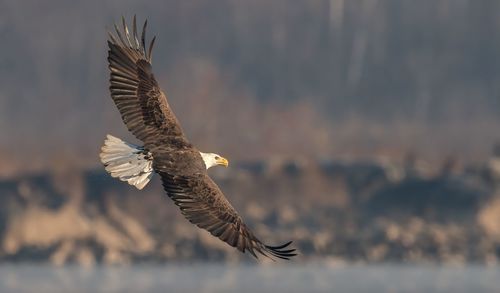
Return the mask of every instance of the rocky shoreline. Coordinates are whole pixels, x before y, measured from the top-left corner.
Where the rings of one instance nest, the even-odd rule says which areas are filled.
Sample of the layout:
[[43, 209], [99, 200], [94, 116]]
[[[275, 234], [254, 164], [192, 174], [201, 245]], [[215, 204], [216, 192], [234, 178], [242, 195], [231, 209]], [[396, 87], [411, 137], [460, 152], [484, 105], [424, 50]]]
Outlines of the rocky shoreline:
[[[257, 235], [273, 244], [292, 239], [300, 252], [298, 261], [315, 260], [329, 260], [341, 262], [438, 262], [459, 264], [472, 262], [496, 265], [500, 259], [500, 200], [494, 161], [484, 165], [459, 168], [447, 166], [431, 169], [419, 168], [417, 164], [388, 164], [375, 161], [335, 161], [313, 162], [288, 161], [273, 165], [262, 162], [240, 163], [228, 170], [220, 169], [211, 173], [230, 200]], [[160, 182], [156, 179], [141, 192], [108, 176], [103, 170], [91, 170], [56, 172], [21, 176], [0, 181], [0, 261], [16, 262], [29, 261], [50, 262], [56, 264], [76, 263], [84, 265], [182, 261], [252, 261], [251, 257], [243, 255], [187, 222], [163, 192]]]

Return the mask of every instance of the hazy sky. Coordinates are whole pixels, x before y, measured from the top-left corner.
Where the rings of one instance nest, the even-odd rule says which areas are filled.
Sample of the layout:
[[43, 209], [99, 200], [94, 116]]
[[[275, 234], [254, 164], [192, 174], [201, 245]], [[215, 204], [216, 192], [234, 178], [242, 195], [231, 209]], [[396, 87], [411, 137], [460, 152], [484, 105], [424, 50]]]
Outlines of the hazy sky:
[[52, 156], [60, 152], [93, 158], [105, 133], [128, 135], [108, 94], [106, 59], [106, 30], [124, 14], [129, 20], [134, 13], [141, 20], [147, 17], [150, 23], [150, 35], [158, 35], [154, 56], [154, 68], [157, 78], [169, 94], [170, 101], [191, 138], [197, 143], [243, 156], [240, 150], [249, 144], [257, 156], [296, 152], [328, 156], [353, 150], [365, 153], [389, 146], [429, 150], [440, 146], [444, 151], [461, 155], [469, 153], [486, 153], [500, 137], [499, 127], [500, 103], [499, 96], [500, 2], [461, 0], [407, 1], [373, 0], [263, 1], [147, 1], [28, 1], [0, 0], [0, 36], [3, 40], [0, 61], [0, 157], [27, 156]]

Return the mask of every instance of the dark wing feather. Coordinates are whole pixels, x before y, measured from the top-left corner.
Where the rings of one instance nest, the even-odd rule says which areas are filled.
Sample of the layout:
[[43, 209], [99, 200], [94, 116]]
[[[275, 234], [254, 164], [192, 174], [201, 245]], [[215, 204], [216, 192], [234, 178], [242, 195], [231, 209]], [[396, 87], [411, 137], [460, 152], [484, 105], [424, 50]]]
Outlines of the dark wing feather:
[[189, 176], [173, 176], [163, 172], [159, 172], [162, 178], [163, 185], [168, 195], [180, 209], [183, 215], [192, 223], [208, 231], [213, 235], [244, 253], [247, 251], [257, 258], [257, 253], [270, 257], [274, 257], [284, 259], [288, 259], [296, 255], [295, 249], [285, 249], [292, 243], [289, 242], [279, 246], [269, 246], [262, 243], [248, 228], [217, 186], [206, 173]]
[[187, 141], [177, 119], [169, 107], [166, 96], [160, 88], [152, 72], [151, 57], [154, 39], [150, 43], [149, 49], [146, 50], [145, 37], [147, 21], [144, 25], [140, 43], [137, 34], [136, 20], [134, 15], [132, 37], [123, 19], [122, 31], [115, 25], [116, 37], [110, 33], [108, 59], [110, 74], [110, 87], [111, 95], [128, 129], [148, 146], [148, 141], [153, 141], [161, 136], [179, 137]]

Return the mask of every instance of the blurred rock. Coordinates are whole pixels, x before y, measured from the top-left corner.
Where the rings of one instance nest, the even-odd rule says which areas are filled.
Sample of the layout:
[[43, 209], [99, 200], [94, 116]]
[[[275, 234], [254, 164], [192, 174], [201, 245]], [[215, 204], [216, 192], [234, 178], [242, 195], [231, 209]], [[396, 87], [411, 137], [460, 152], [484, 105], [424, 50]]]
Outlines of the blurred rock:
[[[412, 262], [441, 262], [459, 264], [466, 262], [482, 262], [496, 266], [500, 257], [500, 199], [496, 184], [486, 172], [487, 166], [466, 166], [458, 168], [453, 160], [449, 159], [427, 169], [413, 167], [410, 159], [400, 165], [386, 160], [374, 161], [330, 161], [314, 162], [303, 159], [298, 161], [274, 160], [271, 167], [264, 162], [236, 164], [230, 172], [212, 173], [226, 195], [257, 235], [271, 245], [293, 239], [301, 255], [300, 260], [319, 260], [330, 259], [337, 263], [401, 261]], [[251, 260], [187, 221], [164, 193], [157, 179], [141, 191], [113, 179], [102, 171], [83, 171], [64, 174], [58, 173], [23, 176], [0, 182], [0, 260], [17, 261], [49, 261], [57, 265], [72, 263], [91, 266], [97, 263], [122, 264], [138, 261], [222, 260], [234, 262]]]
[[478, 222], [483, 231], [488, 235], [490, 239], [500, 242], [500, 195], [498, 195], [494, 198], [487, 204], [482, 208], [478, 215]]

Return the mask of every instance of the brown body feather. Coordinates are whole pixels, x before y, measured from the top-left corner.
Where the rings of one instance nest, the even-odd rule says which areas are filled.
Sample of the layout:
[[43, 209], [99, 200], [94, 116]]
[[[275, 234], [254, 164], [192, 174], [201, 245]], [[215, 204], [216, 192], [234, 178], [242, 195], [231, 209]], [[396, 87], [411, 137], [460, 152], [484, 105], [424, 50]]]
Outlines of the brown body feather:
[[165, 95], [158, 85], [151, 68], [151, 55], [154, 39], [146, 52], [145, 37], [146, 23], [144, 24], [140, 43], [137, 34], [136, 21], [134, 16], [133, 33], [131, 37], [124, 20], [122, 32], [115, 25], [117, 38], [110, 33], [108, 58], [110, 73], [110, 86], [111, 96], [117, 107], [127, 128], [139, 139], [144, 142], [144, 148], [153, 154], [153, 169], [161, 176], [164, 189], [168, 195], [180, 209], [183, 215], [192, 223], [204, 229], [225, 242], [243, 252], [247, 251], [257, 257], [257, 253], [272, 257], [287, 259], [295, 255], [294, 249], [285, 249], [291, 242], [278, 246], [267, 246], [254, 236], [225, 197], [219, 188], [207, 174], [205, 165], [198, 150], [186, 138], [177, 119], [169, 106]]

